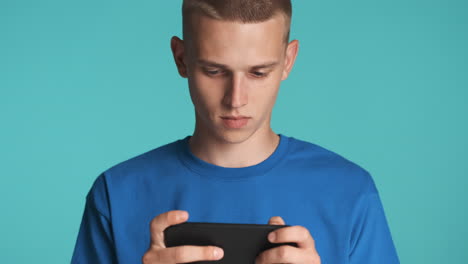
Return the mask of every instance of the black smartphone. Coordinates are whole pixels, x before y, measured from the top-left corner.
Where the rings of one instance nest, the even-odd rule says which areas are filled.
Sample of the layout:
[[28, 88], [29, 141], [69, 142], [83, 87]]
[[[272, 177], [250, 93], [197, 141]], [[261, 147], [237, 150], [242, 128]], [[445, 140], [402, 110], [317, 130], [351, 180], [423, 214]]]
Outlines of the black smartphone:
[[190, 263], [205, 264], [215, 263], [224, 264], [254, 264], [257, 256], [262, 252], [268, 249], [279, 246], [286, 245], [297, 247], [297, 243], [270, 243], [267, 237], [270, 232], [283, 227], [287, 227], [290, 225], [237, 224], [225, 223], [190, 222], [186, 222], [179, 224], [168, 227], [164, 231], [164, 238], [166, 247], [186, 245], [206, 246], [209, 245], [220, 247], [224, 249], [224, 255], [222, 259], [214, 261], [199, 261]]

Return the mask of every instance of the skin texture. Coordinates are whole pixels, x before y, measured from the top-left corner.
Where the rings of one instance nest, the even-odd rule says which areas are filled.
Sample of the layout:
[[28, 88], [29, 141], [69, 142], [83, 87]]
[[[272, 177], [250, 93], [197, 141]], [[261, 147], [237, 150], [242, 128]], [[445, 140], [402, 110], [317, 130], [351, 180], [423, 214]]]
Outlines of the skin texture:
[[[298, 40], [284, 43], [285, 25], [284, 19], [280, 14], [262, 23], [245, 23], [217, 20], [195, 14], [192, 18], [191, 36], [186, 42], [174, 36], [171, 40], [171, 47], [179, 74], [188, 80], [191, 98], [195, 109], [196, 124], [194, 133], [189, 143], [193, 154], [210, 163], [225, 167], [245, 167], [260, 163], [273, 153], [279, 142], [279, 137], [272, 130], [270, 126], [271, 115], [281, 82], [287, 78], [291, 70], [298, 52]], [[163, 233], [166, 227], [188, 221], [189, 215], [187, 211], [173, 210], [156, 216], [150, 224], [151, 244], [141, 260], [146, 264], [168, 264], [221, 259], [224, 253], [221, 249], [214, 246], [193, 246], [165, 247]], [[276, 240], [270, 242], [274, 243], [295, 242], [299, 247], [283, 246], [270, 249], [261, 253], [256, 260], [256, 264], [277, 263], [295, 263], [320, 264], [320, 258], [316, 250], [314, 241], [309, 231], [303, 226], [291, 226], [278, 229], [269, 234], [276, 234]], [[225, 126], [220, 116], [241, 115], [250, 117], [248, 124], [240, 129], [233, 129]], [[284, 220], [277, 215], [269, 219], [268, 224], [285, 225]], [[213, 256], [216, 249], [220, 250], [218, 257]], [[267, 63], [269, 67], [255, 67]]]
[[[164, 243], [164, 230], [169, 226], [185, 222], [189, 219], [189, 215], [187, 211], [181, 210], [173, 210], [161, 214], [155, 217], [150, 223], [151, 241], [149, 248], [142, 258], [142, 263], [147, 264], [164, 264], [187, 263], [197, 261], [209, 261], [222, 259], [224, 253], [222, 249], [215, 246], [188, 246], [166, 247]], [[262, 252], [255, 261], [256, 264], [290, 263], [293, 264], [321, 264], [320, 257], [315, 248], [315, 242], [307, 229], [302, 226], [290, 226], [275, 230], [268, 235], [275, 234], [276, 238], [274, 241], [267, 237], [271, 243], [278, 243], [293, 242], [297, 243], [298, 247], [287, 246], [279, 246]], [[278, 216], [270, 217], [268, 224], [273, 225], [285, 225], [284, 220]], [[216, 250], [219, 250], [218, 256], [214, 255]]]
[[188, 220], [188, 215], [187, 211], [176, 210], [163, 213], [157, 216], [152, 220], [150, 225], [151, 241], [149, 248], [142, 258], [142, 263], [147, 264], [165, 264], [186, 263], [205, 260], [205, 261], [221, 259], [223, 255], [222, 248], [219, 256], [215, 258], [214, 250], [219, 248], [212, 246], [190, 246], [166, 247], [164, 243], [164, 230], [168, 227], [177, 224], [185, 222]]
[[[191, 37], [185, 42], [176, 37], [172, 38], [171, 45], [178, 71], [181, 76], [188, 79], [190, 94], [195, 110], [196, 127], [190, 142], [191, 151], [198, 157], [210, 163], [225, 167], [245, 167], [260, 163], [273, 153], [279, 142], [279, 137], [272, 130], [270, 126], [271, 115], [281, 81], [287, 78], [296, 58], [299, 42], [295, 40], [286, 45], [284, 40], [285, 32], [284, 19], [282, 15], [277, 15], [267, 21], [259, 23], [245, 23], [217, 20], [195, 14], [192, 18]], [[251, 117], [247, 125], [240, 129], [230, 129], [225, 127], [220, 116], [241, 115]], [[257, 65], [277, 63], [269, 68], [253, 68]], [[211, 63], [224, 65], [224, 67], [217, 67]]]

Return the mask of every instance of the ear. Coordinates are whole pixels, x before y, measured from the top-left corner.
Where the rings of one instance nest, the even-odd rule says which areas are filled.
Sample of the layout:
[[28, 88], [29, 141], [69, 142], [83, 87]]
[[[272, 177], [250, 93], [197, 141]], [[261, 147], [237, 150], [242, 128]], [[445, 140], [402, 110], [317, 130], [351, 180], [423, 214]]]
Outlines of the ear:
[[179, 38], [175, 36], [174, 35], [171, 39], [171, 48], [176, 65], [179, 73], [183, 78], [187, 78], [187, 68], [184, 57], [184, 52], [185, 54], [184, 47], [184, 41]]
[[291, 70], [293, 66], [298, 53], [299, 45], [299, 41], [297, 40], [292, 40], [287, 46], [286, 51], [285, 66], [283, 70], [282, 79], [283, 80], [287, 79]]

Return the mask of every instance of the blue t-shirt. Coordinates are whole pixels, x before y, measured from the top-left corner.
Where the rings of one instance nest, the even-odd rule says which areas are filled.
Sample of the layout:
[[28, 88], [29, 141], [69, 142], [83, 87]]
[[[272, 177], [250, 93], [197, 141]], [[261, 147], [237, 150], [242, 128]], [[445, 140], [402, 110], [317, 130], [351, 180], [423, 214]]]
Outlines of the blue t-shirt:
[[85, 208], [71, 263], [141, 263], [142, 257], [149, 247], [150, 241], [149, 224], [155, 216], [171, 210], [185, 210], [189, 212], [189, 222], [205, 222], [267, 224], [271, 216], [281, 216], [287, 225], [301, 225], [308, 229], [315, 241], [316, 249], [321, 258], [322, 263], [331, 264], [399, 263], [397, 254], [378, 192], [371, 176], [366, 170], [337, 154], [315, 144], [279, 134], [280, 142], [276, 149], [267, 159], [256, 165], [240, 168], [225, 168], [208, 163], [193, 155], [188, 144], [189, 136], [157, 148], [114, 166], [97, 177], [87, 196]]

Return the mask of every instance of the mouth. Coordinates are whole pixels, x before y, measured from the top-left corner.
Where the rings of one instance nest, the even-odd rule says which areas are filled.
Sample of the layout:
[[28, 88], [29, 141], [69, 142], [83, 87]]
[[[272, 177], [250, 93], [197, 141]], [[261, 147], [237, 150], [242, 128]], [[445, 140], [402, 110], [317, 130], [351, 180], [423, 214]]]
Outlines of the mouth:
[[221, 118], [226, 119], [232, 119], [237, 120], [244, 119], [248, 119], [251, 117], [243, 116], [221, 116]]
[[234, 129], [238, 129], [243, 127], [246, 126], [250, 118], [251, 117], [241, 116], [222, 116], [223, 124], [228, 128]]

